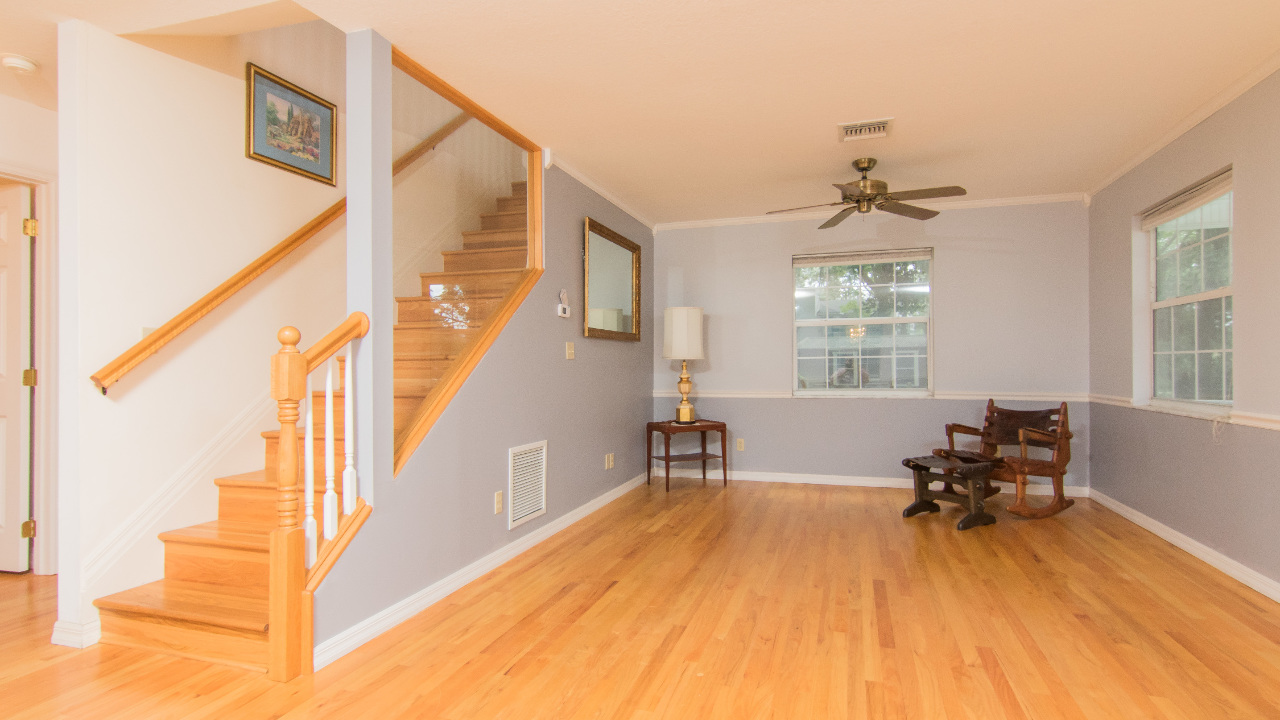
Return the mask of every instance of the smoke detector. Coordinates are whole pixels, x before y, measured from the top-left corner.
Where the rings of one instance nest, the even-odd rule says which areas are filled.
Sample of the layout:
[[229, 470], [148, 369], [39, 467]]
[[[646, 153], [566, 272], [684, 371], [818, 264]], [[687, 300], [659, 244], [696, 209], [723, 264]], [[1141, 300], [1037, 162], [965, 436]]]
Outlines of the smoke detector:
[[35, 72], [38, 68], [38, 64], [34, 61], [24, 56], [13, 54], [4, 54], [0, 56], [0, 66], [18, 74], [30, 74]]
[[838, 125], [839, 137], [840, 142], [877, 138], [887, 136], [892, 118], [843, 124]]

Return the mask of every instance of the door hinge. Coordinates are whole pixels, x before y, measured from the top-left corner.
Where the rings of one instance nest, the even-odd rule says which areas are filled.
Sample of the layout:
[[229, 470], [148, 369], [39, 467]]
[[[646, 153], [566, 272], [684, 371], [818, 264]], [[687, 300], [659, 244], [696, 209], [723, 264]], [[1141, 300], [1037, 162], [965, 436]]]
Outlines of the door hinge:
[[36, 521], [32, 519], [22, 522], [20, 530], [21, 538], [27, 539], [36, 537]]
[[23, 220], [22, 227], [22, 232], [25, 236], [34, 237], [38, 235], [38, 220], [36, 219], [29, 218]]
[[22, 377], [22, 385], [28, 387], [35, 387], [37, 384], [37, 370], [33, 368], [23, 370]]

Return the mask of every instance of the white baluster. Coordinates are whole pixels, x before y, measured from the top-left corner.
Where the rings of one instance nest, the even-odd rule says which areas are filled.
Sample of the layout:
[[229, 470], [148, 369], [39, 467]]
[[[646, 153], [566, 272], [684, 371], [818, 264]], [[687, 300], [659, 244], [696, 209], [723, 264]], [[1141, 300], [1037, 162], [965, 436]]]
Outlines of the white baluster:
[[337, 529], [337, 498], [335, 488], [335, 460], [333, 402], [333, 375], [332, 360], [326, 364], [325, 403], [325, 435], [324, 450], [325, 472], [324, 517], [323, 531], [325, 539], [331, 539], [335, 537]]
[[314, 514], [314, 456], [313, 447], [314, 433], [311, 379], [308, 374], [304, 399], [306, 406], [304, 440], [304, 500], [305, 516], [303, 526], [306, 545], [306, 567], [310, 568], [314, 564], [317, 546], [317, 524]]
[[342, 478], [343, 488], [343, 513], [348, 516], [354, 512], [358, 493], [357, 482], [357, 475], [354, 465], [355, 435], [354, 430], [354, 404], [352, 379], [354, 354], [351, 341], [347, 345], [343, 384], [344, 406], [344, 445], [345, 465]]

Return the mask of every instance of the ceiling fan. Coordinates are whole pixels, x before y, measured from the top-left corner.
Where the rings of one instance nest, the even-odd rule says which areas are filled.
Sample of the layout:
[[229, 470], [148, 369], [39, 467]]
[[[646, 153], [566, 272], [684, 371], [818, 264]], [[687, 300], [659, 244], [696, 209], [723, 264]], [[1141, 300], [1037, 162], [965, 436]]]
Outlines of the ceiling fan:
[[833, 184], [842, 192], [842, 200], [838, 202], [773, 211], [766, 214], [783, 213], [822, 207], [843, 205], [847, 206], [819, 227], [823, 229], [834, 227], [855, 212], [868, 213], [873, 207], [883, 211], [919, 220], [926, 220], [939, 215], [938, 211], [906, 204], [900, 201], [959, 196], [965, 195], [967, 190], [958, 186], [947, 186], [889, 193], [887, 182], [867, 178], [867, 174], [877, 163], [876, 158], [859, 158], [853, 162], [853, 167], [862, 174], [861, 180], [846, 184]]

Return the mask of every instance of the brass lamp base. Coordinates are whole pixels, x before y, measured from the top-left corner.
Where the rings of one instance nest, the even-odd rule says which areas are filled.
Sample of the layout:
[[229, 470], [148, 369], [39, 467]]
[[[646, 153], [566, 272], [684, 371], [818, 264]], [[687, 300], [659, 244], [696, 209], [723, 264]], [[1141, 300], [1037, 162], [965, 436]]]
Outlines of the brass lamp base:
[[682, 371], [677, 387], [682, 397], [681, 401], [676, 409], [676, 418], [675, 422], [679, 424], [691, 424], [697, 421], [693, 405], [688, 401], [688, 395], [692, 389], [692, 384], [689, 376], [687, 372], [687, 361], [682, 361]]

